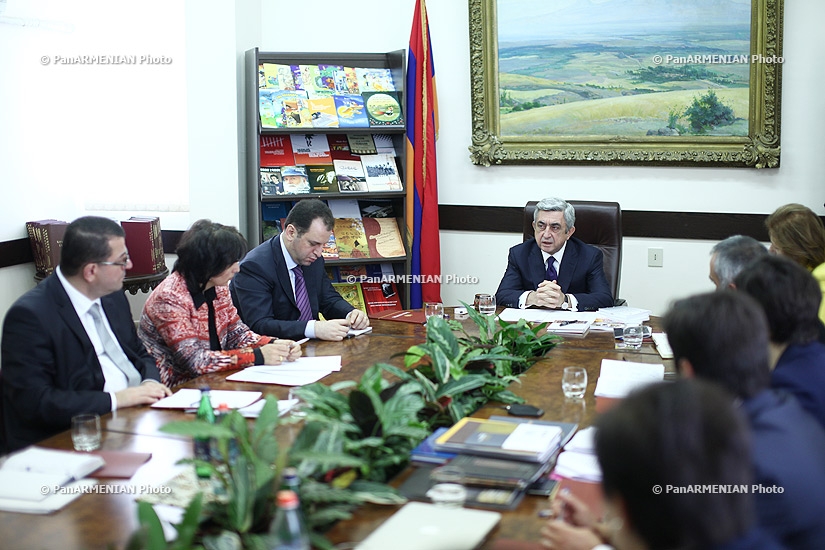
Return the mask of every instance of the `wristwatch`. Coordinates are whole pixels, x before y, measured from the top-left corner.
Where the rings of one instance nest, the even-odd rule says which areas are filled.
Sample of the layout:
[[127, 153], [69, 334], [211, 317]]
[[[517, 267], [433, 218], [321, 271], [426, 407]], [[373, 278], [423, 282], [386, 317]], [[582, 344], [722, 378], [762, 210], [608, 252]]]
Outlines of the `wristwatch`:
[[568, 295], [564, 293], [564, 300], [560, 306], [561, 309], [564, 310], [570, 309], [570, 300]]

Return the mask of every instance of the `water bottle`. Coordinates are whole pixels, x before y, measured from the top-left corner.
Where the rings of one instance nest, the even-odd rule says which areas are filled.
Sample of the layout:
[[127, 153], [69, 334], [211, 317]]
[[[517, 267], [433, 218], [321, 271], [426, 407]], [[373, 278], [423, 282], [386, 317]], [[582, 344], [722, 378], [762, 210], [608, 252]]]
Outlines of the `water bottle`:
[[[237, 438], [232, 437], [227, 441], [227, 460], [230, 465], [234, 465], [237, 461], [237, 459], [240, 454], [240, 450]], [[232, 411], [226, 403], [220, 403], [216, 412], [216, 424], [220, 424], [225, 421], [226, 416]], [[220, 463], [223, 459], [220, 452], [217, 438], [212, 443], [212, 455], [214, 461]]]
[[296, 495], [300, 495], [300, 480], [297, 469], [293, 467], [288, 467], [283, 469], [282, 475], [281, 490], [292, 490]]
[[302, 517], [298, 497], [294, 491], [288, 490], [282, 490], [277, 493], [277, 511], [270, 528], [273, 544], [270, 550], [310, 550], [309, 534]]
[[[196, 413], [196, 418], [214, 425], [216, 418], [211, 402], [211, 390], [208, 386], [200, 387], [201, 395], [200, 403]], [[211, 445], [210, 438], [202, 438], [194, 437], [194, 458], [207, 462], [211, 462]], [[198, 478], [209, 478], [211, 475], [211, 469], [202, 465], [196, 465], [196, 474]]]

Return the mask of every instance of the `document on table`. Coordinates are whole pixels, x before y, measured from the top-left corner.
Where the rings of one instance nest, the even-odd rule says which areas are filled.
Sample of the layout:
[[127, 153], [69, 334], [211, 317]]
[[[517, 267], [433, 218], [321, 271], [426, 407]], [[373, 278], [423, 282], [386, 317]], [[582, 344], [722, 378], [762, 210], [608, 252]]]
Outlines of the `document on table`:
[[[263, 392], [247, 391], [219, 390], [211, 390], [210, 395], [211, 401], [213, 408], [217, 409], [218, 406], [224, 403], [228, 405], [230, 409], [237, 409], [245, 407], [260, 399]], [[154, 408], [193, 409], [197, 408], [200, 404], [201, 394], [200, 390], [194, 389], [180, 389], [171, 396], [164, 398], [150, 406]]]
[[522, 318], [531, 323], [574, 321], [592, 323], [599, 317], [603, 317], [595, 312], [574, 312], [563, 310], [558, 310], [535, 308], [520, 309], [518, 308], [505, 308], [499, 315], [499, 319], [506, 322], [515, 322]]
[[226, 378], [227, 381], [235, 381], [282, 385], [289, 386], [300, 386], [316, 382], [331, 373], [341, 370], [341, 356], [320, 356], [316, 357], [301, 357], [294, 361], [278, 365], [264, 365], [249, 367]]
[[[246, 418], [258, 418], [266, 402], [267, 401], [262, 399], [244, 408], [238, 409], [239, 413]], [[301, 401], [297, 399], [278, 400], [278, 406], [279, 416], [282, 416], [291, 410], [296, 405]]]
[[361, 336], [362, 334], [371, 333], [374, 327], [370, 326], [364, 329], [360, 329], [356, 330], [356, 329], [349, 328], [347, 335], [347, 337]]
[[596, 482], [600, 482], [602, 478], [602, 474], [598, 460], [594, 454], [569, 451], [564, 451], [558, 456], [554, 472], [556, 475], [570, 479], [583, 481]]
[[633, 390], [651, 383], [662, 381], [664, 377], [664, 364], [653, 364], [603, 359], [601, 363], [601, 368], [595, 391], [596, 397], [623, 398]]

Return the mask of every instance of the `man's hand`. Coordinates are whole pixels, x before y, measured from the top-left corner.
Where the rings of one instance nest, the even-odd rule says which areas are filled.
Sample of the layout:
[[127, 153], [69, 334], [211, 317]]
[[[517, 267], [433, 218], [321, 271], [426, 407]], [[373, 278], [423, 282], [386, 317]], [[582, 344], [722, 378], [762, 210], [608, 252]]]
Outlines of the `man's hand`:
[[546, 308], [559, 308], [564, 301], [564, 293], [559, 285], [554, 281], [549, 281], [545, 280], [539, 284], [536, 291], [532, 291], [527, 297], [525, 303], [528, 306], [534, 306]]
[[591, 528], [597, 523], [597, 519], [586, 504], [574, 496], [566, 490], [562, 490], [555, 498], [553, 503], [553, 507], [554, 516], [561, 519], [574, 526]]
[[540, 533], [542, 537], [541, 542], [542, 547], [554, 549], [577, 550], [591, 550], [599, 545], [603, 543], [599, 536], [589, 528], [573, 526], [559, 519], [552, 519], [545, 524]]
[[350, 311], [346, 318], [350, 323], [351, 328], [355, 330], [361, 330], [366, 328], [370, 325], [370, 321], [368, 315], [359, 309], [355, 309]]
[[297, 345], [291, 340], [285, 340], [278, 339], [260, 347], [264, 360], [264, 364], [271, 365], [277, 365], [287, 361], [293, 361], [302, 355], [302, 351], [301, 346]]
[[152, 404], [172, 394], [171, 390], [164, 385], [154, 381], [150, 381], [134, 387], [130, 387], [115, 393], [118, 409], [142, 405]]
[[315, 334], [317, 338], [330, 341], [340, 341], [346, 337], [351, 323], [346, 319], [334, 319], [332, 320], [315, 322]]

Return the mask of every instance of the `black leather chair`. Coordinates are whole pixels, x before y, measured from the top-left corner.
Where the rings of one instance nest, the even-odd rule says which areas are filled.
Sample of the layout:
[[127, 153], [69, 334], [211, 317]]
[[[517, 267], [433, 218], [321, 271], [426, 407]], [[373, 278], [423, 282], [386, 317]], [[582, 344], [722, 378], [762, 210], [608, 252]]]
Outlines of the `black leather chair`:
[[[584, 201], [569, 201], [574, 208], [576, 214], [575, 237], [602, 250], [604, 257], [604, 271], [614, 297], [615, 305], [625, 305], [625, 300], [618, 298], [621, 269], [622, 241], [622, 217], [620, 204], [616, 202]], [[525, 205], [523, 217], [523, 240], [526, 241], [534, 237], [534, 230], [532, 226], [534, 213], [537, 201], [530, 201]]]

